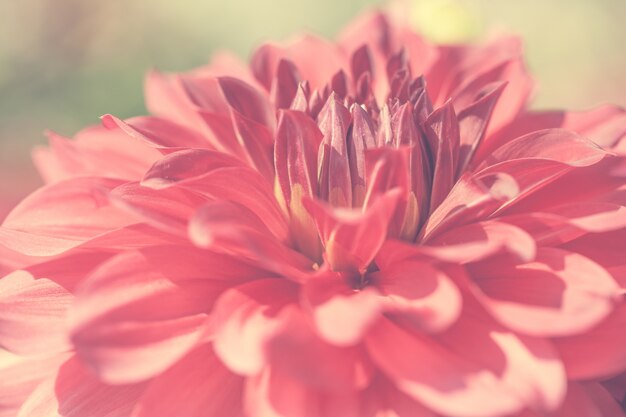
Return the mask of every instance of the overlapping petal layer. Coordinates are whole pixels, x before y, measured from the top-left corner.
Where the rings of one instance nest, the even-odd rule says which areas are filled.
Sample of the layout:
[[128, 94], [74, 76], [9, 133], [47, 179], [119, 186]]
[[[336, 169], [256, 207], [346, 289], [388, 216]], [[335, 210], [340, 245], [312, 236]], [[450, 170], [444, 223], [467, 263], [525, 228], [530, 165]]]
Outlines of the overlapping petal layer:
[[532, 87], [517, 38], [500, 38], [481, 45], [432, 46], [395, 16], [371, 11], [360, 17], [333, 42], [306, 35], [289, 43], [262, 45], [247, 64], [222, 53], [208, 66], [184, 74], [149, 73], [146, 82], [146, 103], [152, 115], [124, 120], [109, 115], [71, 140], [50, 133], [50, 147], [36, 150], [35, 160], [47, 184], [20, 203], [0, 226], [0, 296], [0, 347], [30, 357], [0, 372], [0, 416], [137, 417], [179, 415], [185, 417], [436, 417], [623, 416], [626, 363], [626, 151], [626, 112], [611, 106], [580, 113], [530, 111], [527, 103]]

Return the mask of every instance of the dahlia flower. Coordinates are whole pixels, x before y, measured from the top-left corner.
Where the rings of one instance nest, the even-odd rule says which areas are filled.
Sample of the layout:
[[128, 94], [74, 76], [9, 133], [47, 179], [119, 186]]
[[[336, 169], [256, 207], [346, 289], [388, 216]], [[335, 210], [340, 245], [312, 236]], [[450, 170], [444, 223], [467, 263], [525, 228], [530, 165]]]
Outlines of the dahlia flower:
[[358, 18], [333, 42], [306, 35], [282, 44], [265, 44], [255, 51], [248, 65], [222, 52], [207, 66], [184, 74], [149, 73], [146, 82], [146, 102], [151, 115], [122, 120], [110, 115], [70, 139], [51, 132], [49, 148], [37, 149], [33, 157], [47, 184], [17, 205], [1, 226], [0, 346], [24, 358], [0, 372], [0, 416], [41, 417], [374, 417], [625, 416], [620, 404], [626, 391], [626, 307], [623, 298], [626, 281], [626, 112], [609, 105], [585, 112], [534, 112], [527, 107], [532, 88], [516, 37], [498, 38], [479, 45], [437, 46], [429, 43], [392, 16], [373, 11]]

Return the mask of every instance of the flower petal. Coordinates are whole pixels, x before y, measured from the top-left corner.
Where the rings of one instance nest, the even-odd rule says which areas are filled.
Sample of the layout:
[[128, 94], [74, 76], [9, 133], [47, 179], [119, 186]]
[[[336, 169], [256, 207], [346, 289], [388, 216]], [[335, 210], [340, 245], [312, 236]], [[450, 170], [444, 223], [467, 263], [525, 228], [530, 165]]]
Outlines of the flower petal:
[[67, 349], [69, 345], [65, 331], [65, 315], [74, 298], [68, 291], [53, 281], [44, 278], [36, 279], [29, 273], [25, 271], [16, 271], [0, 279], [0, 346], [14, 352], [24, 354], [47, 353], [61, 352]]
[[623, 330], [626, 325], [626, 305], [622, 302], [617, 306], [612, 314], [598, 325], [585, 333], [554, 339], [554, 344], [560, 355], [566, 368], [568, 375], [571, 379], [580, 380], [600, 379], [612, 376], [626, 369], [626, 335]]
[[108, 129], [102, 126], [92, 126], [78, 132], [73, 141], [51, 132], [46, 132], [51, 146], [47, 148], [41, 147], [35, 149], [33, 156], [35, 164], [46, 183], [56, 182], [78, 177], [93, 176], [133, 180], [139, 179], [148, 168], [161, 156], [160, 152], [133, 138], [129, 138], [121, 129]]
[[306, 281], [302, 289], [303, 304], [310, 307], [313, 320], [316, 328], [321, 337], [329, 343], [339, 346], [350, 346], [361, 342], [363, 336], [369, 327], [380, 315], [382, 311], [382, 296], [374, 287], [366, 287], [357, 292], [349, 286], [340, 274], [329, 273], [322, 276], [317, 276]]
[[259, 375], [249, 379], [246, 388], [246, 412], [251, 417], [323, 417], [330, 416], [353, 417], [361, 417], [358, 411], [359, 406], [357, 391], [348, 391], [339, 393], [326, 392], [316, 389], [291, 378], [279, 370], [269, 368]]
[[106, 115], [102, 117], [103, 125], [110, 129], [120, 128], [125, 134], [131, 137], [142, 141], [159, 149], [176, 148], [211, 148], [210, 142], [203, 136], [196, 131], [163, 118], [152, 116], [136, 117], [123, 121], [116, 117], [111, 115]]
[[394, 189], [379, 198], [368, 208], [363, 211], [334, 209], [315, 200], [311, 199], [303, 200], [304, 205], [316, 222], [319, 235], [325, 247], [325, 258], [334, 271], [345, 271], [364, 272], [373, 259], [386, 238], [390, 219], [394, 212], [400, 196], [400, 189]]
[[[193, 250], [184, 251], [164, 247], [136, 252], [127, 252], [114, 257], [97, 268], [86, 280], [77, 293], [77, 299], [70, 313], [71, 336], [77, 352], [98, 374], [101, 379], [113, 383], [125, 383], [141, 381], [157, 374], [168, 367], [195, 346], [208, 331], [208, 313], [213, 302], [225, 288], [227, 284], [207, 276], [191, 274], [190, 268], [200, 269], [202, 264]], [[165, 268], [175, 260], [186, 268]]]
[[539, 248], [535, 262], [523, 264], [516, 264], [507, 260], [496, 259], [469, 266], [469, 271], [476, 286], [474, 292], [481, 302], [497, 320], [516, 331], [535, 336], [561, 336], [575, 334], [587, 331], [606, 317], [613, 310], [618, 292], [618, 286], [610, 275], [599, 265], [587, 258], [576, 253], [552, 248]]
[[211, 317], [214, 324], [214, 347], [216, 355], [222, 360], [229, 369], [238, 374], [247, 375], [254, 375], [262, 370], [267, 360], [266, 346], [269, 340], [281, 329], [283, 322], [281, 311], [289, 304], [297, 300], [296, 286], [288, 280], [280, 279], [264, 279], [254, 281], [231, 289], [224, 293], [217, 302]]
[[42, 357], [20, 358], [14, 363], [7, 365], [3, 359], [0, 368], [0, 417], [15, 417], [23, 403], [40, 383], [49, 377], [55, 374], [57, 367], [68, 358], [66, 354]]
[[225, 201], [218, 200], [201, 206], [196, 212], [189, 223], [188, 234], [192, 242], [198, 247], [221, 253], [237, 256], [250, 262], [261, 268], [295, 279], [312, 267], [312, 261], [275, 238], [255, 213], [243, 206]]
[[75, 357], [70, 359], [61, 366], [56, 374], [41, 383], [23, 404], [17, 417], [95, 417], [124, 416], [129, 415], [134, 405], [144, 388], [143, 384], [116, 386], [110, 386], [102, 383], [82, 365], [78, 359]]
[[147, 171], [142, 180], [141, 184], [145, 186], [157, 189], [166, 188], [183, 181], [199, 177], [212, 171], [220, 168], [229, 167], [238, 167], [243, 166], [242, 162], [232, 156], [216, 151], [201, 149], [188, 149], [174, 152], [162, 158], [157, 162]]
[[221, 416], [243, 417], [243, 378], [233, 374], [220, 362], [209, 346], [205, 345], [189, 353], [171, 368], [151, 381], [139, 399], [132, 415], [134, 417], [168, 417], [176, 415], [188, 417]]
[[385, 297], [384, 308], [387, 315], [392, 315], [422, 331], [429, 332], [440, 332], [456, 321], [461, 312], [462, 300], [460, 292], [450, 278], [441, 271], [425, 263], [417, 261], [406, 261], [396, 263], [371, 274], [373, 282]]
[[[367, 339], [367, 347], [375, 362], [398, 388], [438, 413], [458, 417], [490, 417], [511, 414], [528, 406], [543, 410], [553, 410], [558, 407], [565, 392], [565, 379], [563, 369], [556, 355], [545, 342], [537, 339], [524, 338], [500, 329], [464, 312], [464, 319], [436, 339], [408, 332], [390, 322], [380, 321]], [[413, 359], [419, 357], [419, 362]]]

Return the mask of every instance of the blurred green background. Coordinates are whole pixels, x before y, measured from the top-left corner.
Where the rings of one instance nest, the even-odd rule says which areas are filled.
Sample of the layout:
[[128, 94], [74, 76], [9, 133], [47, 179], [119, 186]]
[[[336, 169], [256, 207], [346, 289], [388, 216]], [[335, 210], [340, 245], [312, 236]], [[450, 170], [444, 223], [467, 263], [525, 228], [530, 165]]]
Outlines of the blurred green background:
[[[292, 33], [306, 30], [333, 37], [344, 24], [365, 7], [385, 4], [375, 0], [177, 0], [0, 0], [0, 216], [39, 183], [30, 159], [31, 146], [44, 143], [43, 130], [48, 128], [69, 136], [83, 126], [97, 122], [100, 115], [110, 112], [122, 118], [145, 113], [142, 101], [142, 78], [148, 67], [177, 71], [204, 64], [215, 49], [230, 49], [245, 57], [254, 46], [265, 40], [284, 38]], [[535, 106], [540, 107], [587, 108], [603, 102], [614, 102], [626, 106], [626, 24], [626, 0], [413, 0], [411, 18], [414, 25], [434, 40], [448, 42], [474, 39], [494, 30], [521, 34], [525, 39], [529, 64], [539, 84]]]

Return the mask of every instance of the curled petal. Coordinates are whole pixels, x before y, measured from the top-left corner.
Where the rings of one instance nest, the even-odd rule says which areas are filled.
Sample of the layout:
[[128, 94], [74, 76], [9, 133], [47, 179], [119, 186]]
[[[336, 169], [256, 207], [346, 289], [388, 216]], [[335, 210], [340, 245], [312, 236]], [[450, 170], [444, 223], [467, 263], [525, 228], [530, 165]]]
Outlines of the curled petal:
[[399, 389], [438, 413], [457, 417], [500, 416], [514, 413], [523, 409], [527, 406], [544, 410], [553, 410], [558, 407], [565, 392], [565, 376], [558, 358], [546, 342], [522, 337], [491, 326], [486, 322], [473, 318], [465, 317], [462, 321], [436, 339], [409, 332], [388, 321], [381, 321], [374, 328], [367, 340], [367, 347], [375, 362]]
[[77, 352], [98, 374], [102, 380], [113, 383], [133, 383], [149, 378], [163, 371], [194, 347], [207, 332], [207, 314], [213, 302], [224, 289], [225, 283], [218, 281], [187, 276], [185, 268], [159, 270], [161, 264], [154, 263], [154, 256], [166, 259], [176, 255], [178, 262], [193, 261], [192, 252], [185, 256], [178, 251], [172, 251], [162, 248], [153, 253], [129, 252], [119, 255], [104, 263], [88, 277], [77, 293], [77, 299], [70, 313], [71, 338]]
[[319, 234], [325, 248], [325, 259], [335, 271], [347, 271], [364, 272], [376, 254], [386, 238], [390, 219], [394, 212], [400, 195], [400, 190], [395, 189], [382, 196], [373, 204], [363, 212], [352, 210], [333, 209], [315, 200], [309, 199], [304, 199], [304, 205], [315, 220]]
[[461, 312], [462, 300], [460, 292], [450, 278], [441, 271], [425, 263], [414, 261], [399, 262], [372, 274], [372, 280], [384, 296], [384, 309], [387, 314], [391, 314], [420, 330], [428, 332], [440, 332], [456, 321]]
[[359, 291], [355, 291], [340, 274], [331, 273], [325, 276], [315, 277], [307, 280], [303, 287], [302, 292], [303, 303], [310, 308], [314, 324], [321, 337], [329, 343], [339, 346], [350, 346], [361, 342], [363, 336], [372, 323], [379, 317], [382, 311], [383, 301], [381, 294], [374, 287], [366, 287]]
[[224, 293], [218, 301], [212, 314], [212, 320], [214, 324], [214, 348], [217, 355], [229, 369], [238, 374], [245, 375], [254, 375], [261, 371], [267, 362], [267, 345], [269, 340], [282, 330], [284, 323], [281, 311], [297, 299], [296, 286], [292, 283], [283, 279], [265, 279], [256, 281], [233, 288]]
[[539, 248], [535, 261], [524, 264], [517, 264], [501, 259], [495, 259], [470, 266], [469, 270], [475, 284], [477, 297], [496, 319], [510, 328], [522, 333], [537, 336], [563, 336], [585, 332], [602, 321], [613, 310], [618, 294], [618, 286], [612, 277], [598, 264], [579, 254], [551, 248]]

